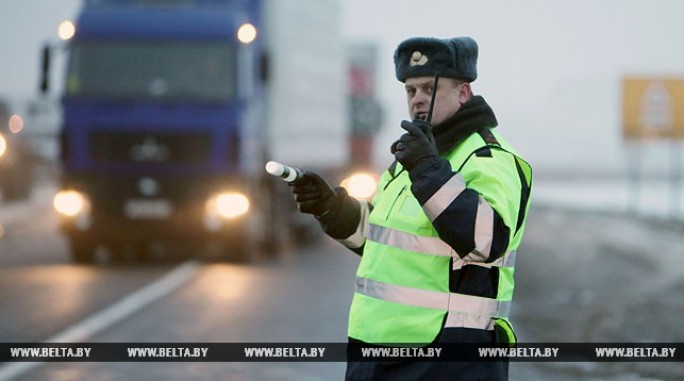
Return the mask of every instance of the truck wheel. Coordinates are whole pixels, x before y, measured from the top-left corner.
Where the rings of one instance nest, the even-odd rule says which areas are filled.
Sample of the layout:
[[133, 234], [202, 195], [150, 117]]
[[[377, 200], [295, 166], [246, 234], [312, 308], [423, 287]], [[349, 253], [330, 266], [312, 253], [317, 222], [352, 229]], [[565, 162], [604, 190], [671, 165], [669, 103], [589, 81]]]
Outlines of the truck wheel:
[[146, 242], [139, 242], [134, 247], [135, 255], [135, 259], [140, 263], [147, 263], [151, 261], [152, 257], [151, 249], [150, 245]]
[[127, 255], [126, 248], [124, 245], [118, 244], [111, 244], [110, 242], [107, 246], [109, 253], [108, 259], [110, 264], [117, 264], [124, 263], [126, 259]]
[[82, 238], [72, 237], [69, 237], [69, 242], [71, 258], [74, 263], [85, 264], [89, 264], [94, 263], [95, 259], [95, 253], [96, 245], [88, 240]]

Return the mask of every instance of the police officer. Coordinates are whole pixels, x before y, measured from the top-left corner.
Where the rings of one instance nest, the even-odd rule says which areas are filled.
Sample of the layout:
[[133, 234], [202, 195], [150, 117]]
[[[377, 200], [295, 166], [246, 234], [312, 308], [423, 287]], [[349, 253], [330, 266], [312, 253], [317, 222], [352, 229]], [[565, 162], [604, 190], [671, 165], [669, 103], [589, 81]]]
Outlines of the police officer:
[[[395, 51], [394, 58], [397, 79], [404, 84], [411, 121], [400, 122], [404, 133], [390, 148], [396, 160], [381, 177], [377, 194], [370, 203], [352, 199], [343, 188], [333, 188], [316, 173], [308, 172], [292, 186], [300, 212], [315, 215], [326, 233], [361, 255], [349, 319], [348, 335], [351, 343], [374, 344], [425, 345], [433, 343], [514, 343], [516, 338], [508, 318], [514, 285], [513, 275], [516, 252], [524, 232], [531, 187], [531, 168], [501, 136], [495, 128], [498, 123], [492, 110], [483, 98], [472, 94], [471, 84], [477, 77], [478, 46], [471, 37], [459, 37], [451, 39], [412, 38], [402, 42]], [[507, 380], [508, 362], [434, 362], [412, 361], [393, 363], [349, 361], [347, 372], [348, 380]], [[432, 107], [431, 124], [426, 121]]]

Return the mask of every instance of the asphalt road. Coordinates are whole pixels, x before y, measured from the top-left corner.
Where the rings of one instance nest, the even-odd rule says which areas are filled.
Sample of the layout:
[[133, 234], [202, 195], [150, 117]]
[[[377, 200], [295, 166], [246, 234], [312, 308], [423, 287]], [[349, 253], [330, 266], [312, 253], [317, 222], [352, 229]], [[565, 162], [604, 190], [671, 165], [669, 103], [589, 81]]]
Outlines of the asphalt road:
[[[71, 338], [92, 342], [344, 342], [357, 258], [331, 241], [298, 250], [279, 259], [253, 264], [207, 263], [166, 260], [145, 266], [133, 264], [83, 266], [71, 264], [48, 201], [49, 188], [37, 191], [31, 201], [0, 207], [0, 301], [0, 342], [29, 342]], [[679, 318], [684, 311], [684, 280], [679, 260], [684, 252], [684, 225], [615, 215], [537, 208], [533, 209], [516, 269], [517, 287], [512, 317], [521, 342], [683, 342], [684, 337]], [[344, 363], [150, 363], [54, 363], [33, 365], [6, 379], [21, 380], [337, 380], [343, 379]], [[521, 381], [562, 380], [681, 380], [684, 368], [680, 363], [512, 363], [510, 379]], [[8, 364], [0, 365], [1, 377]]]
[[[190, 342], [345, 342], [348, 308], [351, 301], [354, 273], [359, 258], [330, 240], [289, 253], [278, 259], [252, 264], [208, 263], [162, 258], [158, 263], [141, 265], [133, 263], [112, 265], [102, 262], [95, 265], [76, 265], [70, 263], [65, 242], [57, 229], [57, 222], [46, 197], [50, 191], [39, 191], [30, 201], [0, 207], [0, 218], [3, 234], [0, 240], [0, 300], [4, 301], [0, 320], [0, 342], [72, 341], [76, 337], [89, 342], [169, 343]], [[49, 363], [14, 372], [12, 377], [3, 378], [3, 367], [0, 365], [0, 380], [135, 380], [152, 379], [175, 380], [308, 380], [343, 379], [345, 363]], [[160, 295], [150, 296], [149, 287], [183, 272], [182, 277]], [[125, 309], [127, 316], [118, 320], [109, 318], [113, 307], [115, 315]], [[127, 307], [132, 300], [137, 307]]]

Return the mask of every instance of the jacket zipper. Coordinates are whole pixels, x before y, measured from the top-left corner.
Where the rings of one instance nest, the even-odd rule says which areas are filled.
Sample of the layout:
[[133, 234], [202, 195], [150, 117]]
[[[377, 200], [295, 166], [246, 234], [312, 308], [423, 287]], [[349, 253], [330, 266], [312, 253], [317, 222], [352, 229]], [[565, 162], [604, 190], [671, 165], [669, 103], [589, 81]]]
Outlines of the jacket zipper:
[[391, 205], [385, 218], [385, 221], [387, 221], [395, 206], [398, 201], [401, 197], [403, 193], [406, 189], [406, 185], [404, 185], [398, 194], [393, 200]]

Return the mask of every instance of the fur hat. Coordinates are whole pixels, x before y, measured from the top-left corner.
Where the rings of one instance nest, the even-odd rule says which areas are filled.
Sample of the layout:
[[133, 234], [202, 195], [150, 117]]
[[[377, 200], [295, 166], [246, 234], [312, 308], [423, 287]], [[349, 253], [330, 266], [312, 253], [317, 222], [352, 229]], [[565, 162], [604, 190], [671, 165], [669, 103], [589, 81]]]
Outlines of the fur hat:
[[394, 59], [397, 80], [404, 82], [408, 77], [433, 76], [439, 71], [440, 76], [453, 78], [471, 82], [477, 78], [477, 70], [476, 66], [478, 55], [478, 46], [475, 40], [469, 37], [459, 37], [446, 39], [419, 37], [404, 40], [397, 48], [394, 54]]

